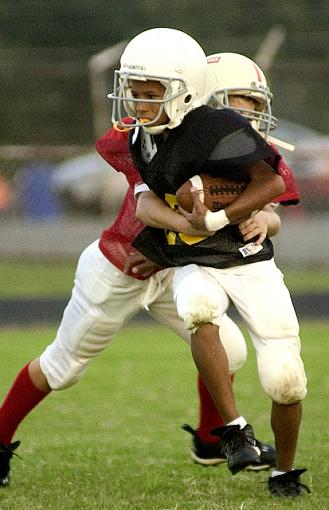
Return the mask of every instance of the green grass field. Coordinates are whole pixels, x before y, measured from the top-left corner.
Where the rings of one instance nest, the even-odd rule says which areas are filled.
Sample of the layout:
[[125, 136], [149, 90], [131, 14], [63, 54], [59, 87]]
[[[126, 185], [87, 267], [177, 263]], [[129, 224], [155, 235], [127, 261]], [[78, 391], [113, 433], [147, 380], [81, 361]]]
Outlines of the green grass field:
[[[76, 261], [55, 261], [51, 262], [43, 261], [32, 261], [2, 260], [0, 264], [0, 298], [15, 297], [58, 297], [70, 295], [73, 284]], [[324, 292], [328, 290], [328, 280], [327, 271], [323, 268], [295, 269], [280, 267], [285, 275], [285, 281], [290, 291], [298, 293], [308, 292]]]
[[[266, 484], [268, 473], [242, 473], [232, 476], [224, 465], [208, 469], [194, 464], [189, 459], [190, 437], [180, 429], [182, 423], [197, 424], [196, 372], [187, 346], [172, 333], [153, 324], [145, 326], [133, 324], [122, 332], [110, 348], [96, 359], [81, 382], [67, 391], [54, 393], [41, 403], [22, 424], [16, 437], [22, 441], [19, 453], [23, 460], [15, 458], [12, 463], [12, 486], [0, 491], [0, 510], [106, 510], [245, 510], [298, 508], [302, 510], [329, 507], [328, 420], [329, 416], [328, 401], [329, 384], [327, 358], [327, 339], [329, 323], [308, 322], [301, 325], [303, 344], [303, 356], [309, 380], [309, 393], [304, 405], [304, 416], [296, 462], [296, 466], [309, 468], [302, 480], [310, 486], [312, 493], [297, 501], [283, 501], [269, 498]], [[52, 338], [55, 332], [54, 328], [13, 329], [0, 329], [1, 360], [0, 391], [1, 400], [16, 373], [26, 361], [37, 355]], [[264, 441], [273, 442], [269, 423], [270, 403], [260, 388], [256, 374], [253, 349], [249, 344], [249, 358], [235, 382], [235, 390], [240, 410], [254, 426], [258, 437]]]

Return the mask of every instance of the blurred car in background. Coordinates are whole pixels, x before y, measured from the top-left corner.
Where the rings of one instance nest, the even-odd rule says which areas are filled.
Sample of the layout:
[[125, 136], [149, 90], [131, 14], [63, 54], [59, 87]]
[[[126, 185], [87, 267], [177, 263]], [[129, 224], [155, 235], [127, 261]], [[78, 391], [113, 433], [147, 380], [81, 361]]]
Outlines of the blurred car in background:
[[123, 174], [118, 172], [113, 169], [95, 152], [66, 160], [56, 166], [52, 174], [51, 183], [53, 189], [62, 202], [66, 213], [94, 215], [105, 215], [114, 216], [119, 209], [127, 189], [127, 182]]
[[278, 119], [278, 127], [273, 134], [279, 138], [295, 145], [295, 150], [292, 152], [282, 149], [280, 151], [292, 169], [295, 175], [301, 195], [301, 203], [299, 207], [307, 214], [320, 212], [329, 211], [329, 136], [326, 136], [316, 131], [283, 119]]
[[[32, 161], [22, 166], [17, 174], [15, 193], [17, 214], [33, 219], [48, 220], [55, 220], [64, 215], [85, 216], [104, 216], [112, 218], [118, 211], [127, 189], [127, 183], [124, 176], [113, 169], [95, 152], [90, 152], [82, 155], [64, 160], [60, 163]], [[278, 138], [295, 145], [294, 152], [280, 149], [282, 155], [294, 172], [301, 195], [301, 201], [300, 205], [283, 209], [283, 214], [293, 217], [299, 218], [304, 215], [316, 214], [329, 211], [329, 137], [311, 129], [284, 119], [279, 119], [277, 129], [272, 133]]]
[[65, 216], [80, 216], [91, 217], [105, 216], [111, 219], [115, 216], [119, 209], [128, 186], [124, 176], [113, 169], [94, 151], [80, 156], [66, 159], [58, 163], [46, 160], [29, 161], [18, 168], [14, 179], [15, 201], [14, 208], [16, 216], [20, 216], [30, 220], [43, 221], [56, 221]]
[[[123, 175], [115, 171], [96, 153], [90, 153], [64, 161], [55, 167], [51, 180], [53, 188], [64, 203], [66, 212], [75, 212], [87, 214], [102, 214], [113, 215], [120, 205], [128, 185]], [[329, 211], [329, 137], [299, 124], [280, 118], [278, 122], [278, 126], [273, 135], [296, 146], [293, 152], [283, 149], [279, 149], [283, 156], [294, 172], [301, 195], [301, 204], [296, 207], [286, 209], [285, 213], [291, 215], [309, 214], [324, 211]]]

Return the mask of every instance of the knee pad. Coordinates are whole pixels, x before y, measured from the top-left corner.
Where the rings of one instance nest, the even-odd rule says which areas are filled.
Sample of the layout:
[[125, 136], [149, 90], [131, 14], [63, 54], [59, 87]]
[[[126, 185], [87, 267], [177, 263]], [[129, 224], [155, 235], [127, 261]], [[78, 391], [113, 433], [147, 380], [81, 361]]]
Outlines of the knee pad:
[[275, 402], [279, 404], [291, 404], [299, 402], [305, 398], [307, 391], [306, 387], [307, 381], [302, 360], [299, 353], [299, 347], [291, 343], [280, 341], [274, 341], [263, 347], [258, 353], [257, 357], [258, 369], [261, 384], [266, 394]]
[[218, 306], [215, 300], [201, 293], [201, 295], [195, 294], [189, 301], [185, 310], [181, 315], [181, 317], [184, 321], [185, 328], [192, 334], [194, 334], [200, 326], [207, 323], [218, 324], [218, 317], [219, 311]]
[[204, 324], [209, 323], [215, 324], [219, 326], [221, 318], [228, 305], [228, 298], [225, 292], [211, 276], [203, 269], [193, 265], [182, 268], [175, 275], [173, 289], [174, 300], [176, 304], [178, 315], [184, 322], [185, 328], [193, 335], [199, 327]]
[[232, 319], [225, 313], [221, 320], [219, 332], [221, 341], [225, 349], [228, 359], [230, 373], [234, 373], [242, 367], [245, 362], [247, 358], [247, 348], [244, 336], [239, 328]]
[[82, 364], [72, 359], [68, 361], [66, 360], [58, 360], [50, 355], [49, 354], [50, 349], [49, 346], [40, 357], [40, 366], [43, 373], [47, 379], [48, 383], [52, 390], [62, 390], [70, 387], [77, 383], [84, 373], [87, 367], [87, 364]]

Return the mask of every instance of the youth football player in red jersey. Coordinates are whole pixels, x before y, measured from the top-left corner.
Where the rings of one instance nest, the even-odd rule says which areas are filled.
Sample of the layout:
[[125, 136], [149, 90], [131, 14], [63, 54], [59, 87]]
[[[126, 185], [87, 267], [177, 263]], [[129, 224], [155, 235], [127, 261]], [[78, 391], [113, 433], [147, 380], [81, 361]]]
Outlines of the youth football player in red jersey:
[[[135, 203], [133, 192], [134, 185], [140, 182], [140, 178], [129, 157], [126, 134], [111, 130], [97, 142], [97, 150], [114, 167], [125, 174], [130, 185], [121, 210], [114, 224], [103, 232], [100, 239], [87, 248], [81, 256], [77, 270], [77, 278], [71, 299], [66, 309], [55, 340], [40, 357], [27, 364], [18, 375], [0, 409], [0, 483], [3, 487], [9, 483], [9, 462], [18, 442], [10, 443], [18, 425], [33, 408], [47, 395], [53, 390], [63, 389], [75, 383], [83, 373], [90, 360], [106, 347], [116, 332], [144, 307], [158, 320], [166, 324], [188, 341], [188, 336], [182, 326], [172, 302], [171, 287], [171, 275], [169, 270], [161, 271], [134, 250], [130, 244], [144, 226], [134, 217]], [[232, 353], [228, 352], [232, 371], [236, 371], [243, 363], [246, 353], [242, 335], [232, 321], [228, 318], [222, 326], [222, 339], [224, 343], [226, 336], [233, 346]], [[273, 450], [267, 450], [267, 445], [260, 444], [264, 449], [264, 455], [271, 453], [273, 462]], [[189, 226], [185, 225], [187, 233], [193, 233]], [[72, 324], [76, 330], [72, 334]]]
[[[161, 270], [136, 251], [131, 245], [136, 236], [143, 229], [143, 224], [134, 216], [135, 208], [134, 185], [140, 183], [140, 177], [129, 156], [127, 134], [112, 129], [96, 142], [97, 151], [116, 170], [125, 174], [129, 183], [129, 187], [118, 216], [112, 225], [103, 231], [99, 239], [86, 248], [79, 259], [71, 298], [66, 308], [55, 339], [40, 356], [25, 365], [19, 373], [0, 407], [0, 487], [9, 485], [10, 461], [13, 453], [19, 445], [18, 441], [12, 442], [13, 436], [19, 424], [35, 406], [54, 390], [64, 389], [76, 383], [83, 374], [91, 360], [109, 345], [114, 335], [141, 310], [145, 309], [158, 321], [168, 326], [189, 343], [189, 336], [177, 314], [172, 298], [171, 284], [172, 278], [171, 270]], [[227, 349], [231, 371], [235, 373], [243, 364], [246, 357], [246, 348], [244, 339], [238, 327], [227, 316], [223, 323], [222, 337]], [[264, 450], [264, 467], [268, 466], [268, 446], [262, 443], [260, 448]], [[274, 450], [270, 450], [272, 463], [275, 456]], [[193, 229], [188, 228], [187, 233], [193, 233]]]

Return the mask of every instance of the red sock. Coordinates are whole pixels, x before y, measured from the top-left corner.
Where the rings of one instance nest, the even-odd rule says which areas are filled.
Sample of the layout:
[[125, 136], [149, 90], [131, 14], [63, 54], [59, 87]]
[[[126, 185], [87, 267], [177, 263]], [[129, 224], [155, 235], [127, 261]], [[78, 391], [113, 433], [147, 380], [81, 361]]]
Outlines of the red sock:
[[28, 372], [29, 362], [18, 374], [13, 384], [9, 390], [0, 408], [0, 442], [6, 446], [10, 443], [15, 432], [19, 424], [25, 417], [48, 393], [45, 393], [38, 389], [32, 382]]
[[[218, 441], [218, 437], [213, 436], [211, 433], [212, 430], [216, 428], [224, 425], [224, 421], [218, 412], [202, 379], [199, 374], [198, 379], [198, 390], [200, 402], [199, 411], [200, 414], [199, 419], [199, 426], [197, 430], [199, 438], [203, 441], [209, 443], [214, 443]], [[233, 381], [233, 375], [232, 378]]]

